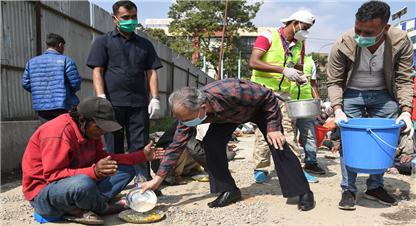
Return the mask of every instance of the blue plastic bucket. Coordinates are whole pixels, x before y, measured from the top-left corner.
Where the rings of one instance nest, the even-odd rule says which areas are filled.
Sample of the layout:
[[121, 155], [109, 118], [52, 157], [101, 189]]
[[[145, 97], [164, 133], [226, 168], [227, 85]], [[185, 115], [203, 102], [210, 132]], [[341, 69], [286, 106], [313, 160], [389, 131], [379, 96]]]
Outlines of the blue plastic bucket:
[[401, 121], [397, 126], [394, 119], [370, 118], [361, 118], [357, 119], [349, 119], [347, 125], [343, 121], [339, 123], [341, 135], [342, 148], [344, 160], [344, 163], [348, 166], [350, 170], [358, 173], [373, 174], [379, 174], [387, 171], [387, 168], [391, 167], [393, 163], [400, 133], [400, 129], [405, 124]]

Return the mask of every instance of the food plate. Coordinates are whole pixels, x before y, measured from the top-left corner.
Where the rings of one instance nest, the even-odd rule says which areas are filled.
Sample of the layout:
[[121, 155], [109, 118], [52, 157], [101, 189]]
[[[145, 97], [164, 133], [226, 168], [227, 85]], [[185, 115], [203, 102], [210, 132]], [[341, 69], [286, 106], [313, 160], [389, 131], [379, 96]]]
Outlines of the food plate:
[[131, 209], [127, 210], [125, 210], [119, 213], [118, 217], [123, 220], [127, 222], [134, 223], [148, 223], [155, 222], [161, 220], [164, 216], [164, 212], [160, 210], [152, 210], [145, 212], [137, 212]]
[[126, 197], [126, 201], [128, 206], [135, 211], [140, 212], [144, 212], [149, 211], [154, 208], [157, 202], [157, 197], [155, 193], [151, 190], [147, 190], [142, 194], [140, 194], [140, 193], [142, 189], [141, 187], [137, 187], [129, 191], [129, 192]]
[[333, 155], [325, 155], [325, 158], [337, 159], [335, 158], [339, 157], [335, 154], [331, 154]]
[[193, 176], [192, 175], [192, 179], [199, 181], [208, 182], [209, 180], [209, 175], [207, 174], [201, 174]]
[[241, 155], [238, 155], [238, 154], [234, 156], [234, 159], [245, 159], [245, 157]]

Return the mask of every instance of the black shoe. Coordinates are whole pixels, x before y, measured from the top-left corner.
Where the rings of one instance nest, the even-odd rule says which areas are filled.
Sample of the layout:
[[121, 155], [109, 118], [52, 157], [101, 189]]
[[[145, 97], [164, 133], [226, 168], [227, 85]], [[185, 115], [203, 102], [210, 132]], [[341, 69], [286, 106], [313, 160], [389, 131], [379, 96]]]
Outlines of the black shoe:
[[229, 204], [235, 202], [240, 201], [242, 200], [241, 196], [241, 192], [239, 188], [236, 189], [223, 192], [212, 202], [208, 203], [208, 205], [210, 208], [217, 207], [223, 207], [229, 205]]
[[356, 208], [355, 206], [356, 202], [356, 198], [355, 193], [347, 189], [342, 191], [342, 198], [338, 205], [339, 209], [350, 210], [355, 210]]
[[325, 174], [325, 170], [322, 169], [318, 164], [319, 163], [313, 163], [315, 164], [306, 165], [305, 167], [305, 171], [309, 172], [310, 173], [321, 174]]
[[313, 193], [311, 190], [309, 193], [304, 194], [300, 196], [299, 197], [298, 209], [302, 210], [303, 211], [307, 211], [313, 209], [315, 205]]
[[240, 141], [236, 138], [230, 138], [230, 141], [228, 142], [233, 143], [237, 143]]
[[377, 188], [369, 190], [367, 188], [367, 190], [364, 195], [364, 198], [371, 200], [374, 200], [378, 201], [383, 204], [393, 206], [398, 205], [398, 202], [391, 196], [386, 192], [384, 188], [380, 187], [377, 187]]
[[154, 190], [154, 192], [156, 195], [157, 196], [162, 196], [163, 195], [161, 191], [162, 190], [159, 190], [158, 188]]

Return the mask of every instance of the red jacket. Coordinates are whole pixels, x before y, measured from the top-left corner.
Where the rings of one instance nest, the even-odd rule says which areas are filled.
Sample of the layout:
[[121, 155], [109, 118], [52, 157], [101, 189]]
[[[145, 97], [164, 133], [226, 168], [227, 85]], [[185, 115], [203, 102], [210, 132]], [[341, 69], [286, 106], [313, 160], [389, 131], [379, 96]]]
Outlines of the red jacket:
[[92, 180], [96, 181], [100, 180], [95, 174], [94, 169], [95, 165], [99, 160], [111, 155], [111, 160], [117, 161], [117, 164], [134, 165], [147, 161], [142, 150], [131, 154], [110, 154], [103, 150], [103, 144], [101, 140], [91, 140], [83, 137], [77, 125], [72, 119], [69, 114], [64, 114], [41, 126], [32, 136], [25, 151], [22, 162], [23, 178], [22, 185], [25, 198], [29, 201], [33, 199], [44, 187], [52, 182], [71, 176], [82, 174], [88, 175]]

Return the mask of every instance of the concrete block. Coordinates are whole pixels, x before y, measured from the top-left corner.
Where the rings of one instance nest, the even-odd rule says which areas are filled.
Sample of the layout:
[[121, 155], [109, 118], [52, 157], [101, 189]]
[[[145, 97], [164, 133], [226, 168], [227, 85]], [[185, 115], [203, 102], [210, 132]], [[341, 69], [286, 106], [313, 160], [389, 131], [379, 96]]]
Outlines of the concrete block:
[[40, 125], [40, 120], [34, 120], [32, 121], [11, 121], [9, 122], [5, 121], [1, 122], [1, 169], [2, 173], [11, 171], [17, 168], [21, 167], [22, 158], [25, 151], [27, 145], [31, 137]]

